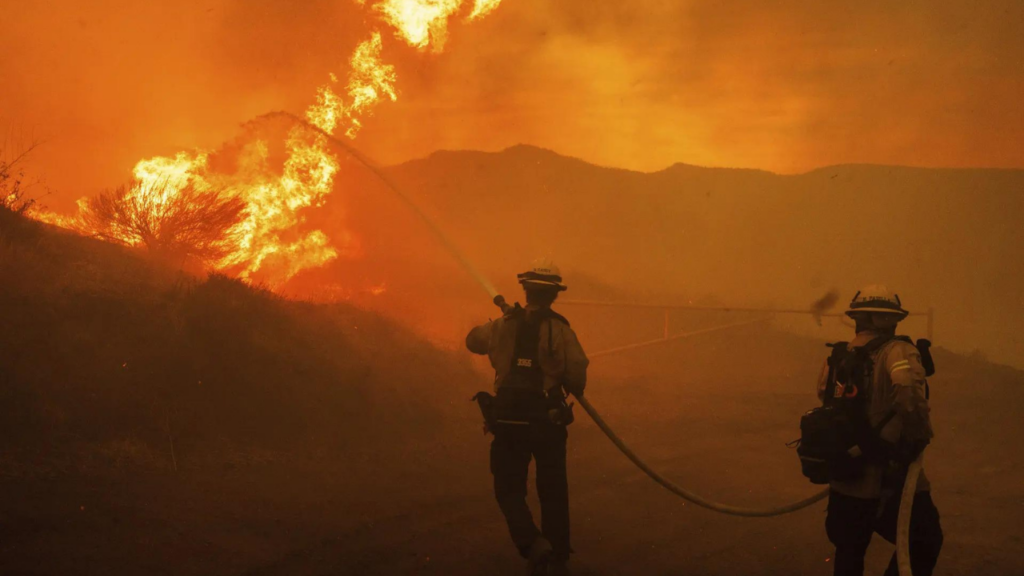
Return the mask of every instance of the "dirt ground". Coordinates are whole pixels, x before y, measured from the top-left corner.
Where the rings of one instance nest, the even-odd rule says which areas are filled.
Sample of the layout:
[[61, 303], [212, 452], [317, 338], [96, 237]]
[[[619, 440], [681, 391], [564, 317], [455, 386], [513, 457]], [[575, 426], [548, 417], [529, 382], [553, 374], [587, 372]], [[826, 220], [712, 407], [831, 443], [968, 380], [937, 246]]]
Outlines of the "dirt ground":
[[[467, 402], [463, 417], [401, 445], [376, 446], [361, 455], [331, 455], [233, 468], [110, 474], [85, 477], [5, 478], [0, 483], [0, 574], [215, 574], [280, 575], [361, 574], [515, 575], [524, 573], [490, 491], [486, 438], [481, 435], [473, 405]], [[779, 518], [751, 519], [724, 516], [683, 502], [659, 487], [631, 465], [582, 413], [570, 431], [570, 485], [573, 517], [574, 573], [582, 575], [683, 574], [729, 575], [830, 574], [831, 547], [823, 533], [824, 503]], [[796, 500], [816, 490], [800, 476], [795, 456], [783, 443], [792, 439], [799, 414], [813, 403], [799, 384], [783, 384], [772, 375], [763, 385], [742, 392], [648, 379], [648, 389], [619, 377], [610, 365], [603, 384], [592, 383], [590, 398], [633, 447], [674, 480], [704, 495], [730, 503], [767, 506]], [[925, 461], [946, 536], [937, 575], [1024, 574], [1022, 531], [1024, 454], [1019, 442], [1024, 394], [1020, 372], [1005, 371], [972, 381], [961, 366], [933, 382], [933, 414], [938, 436]], [[894, 547], [876, 537], [868, 556], [868, 574], [882, 572]]]

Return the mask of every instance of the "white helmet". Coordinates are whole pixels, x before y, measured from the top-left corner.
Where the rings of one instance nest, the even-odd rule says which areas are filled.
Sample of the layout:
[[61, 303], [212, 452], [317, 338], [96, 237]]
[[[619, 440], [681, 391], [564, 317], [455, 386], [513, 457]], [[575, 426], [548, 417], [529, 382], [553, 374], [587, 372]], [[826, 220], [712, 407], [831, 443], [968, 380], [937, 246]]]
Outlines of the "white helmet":
[[532, 263], [528, 271], [517, 275], [519, 283], [526, 287], [530, 285], [535, 286], [545, 286], [554, 287], [561, 291], [567, 290], [567, 288], [562, 282], [562, 278], [559, 267], [548, 258], [539, 258]]
[[910, 313], [903, 308], [899, 296], [889, 291], [885, 285], [871, 285], [865, 287], [856, 293], [845, 313], [849, 316], [864, 312], [898, 314], [903, 319]]

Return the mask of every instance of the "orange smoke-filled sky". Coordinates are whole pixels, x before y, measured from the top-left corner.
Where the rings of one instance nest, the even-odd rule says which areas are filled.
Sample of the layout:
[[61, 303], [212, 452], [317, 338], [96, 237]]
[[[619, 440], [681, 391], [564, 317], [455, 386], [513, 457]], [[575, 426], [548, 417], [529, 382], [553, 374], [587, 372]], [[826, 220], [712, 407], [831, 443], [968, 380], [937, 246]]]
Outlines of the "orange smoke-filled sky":
[[695, 1], [505, 0], [493, 14], [476, 23], [454, 20], [444, 53], [419, 53], [397, 40], [367, 9], [350, 0], [210, 0], [206, 2], [101, 0], [6, 2], [0, 22], [0, 127], [12, 140], [44, 139], [29, 168], [55, 191], [46, 203], [62, 209], [76, 198], [124, 182], [137, 159], [197, 147], [214, 148], [237, 133], [237, 125], [269, 110], [303, 111], [332, 71], [343, 77], [351, 50], [377, 27], [385, 34], [384, 58], [397, 66], [399, 101], [380, 104], [355, 143], [382, 163], [396, 162], [441, 149], [498, 149], [525, 142], [606, 165], [653, 171], [677, 162], [797, 172], [835, 163], [876, 163], [944, 167], [1024, 167], [1024, 33], [1024, 4], [1017, 0], [913, 2], [789, 0]]

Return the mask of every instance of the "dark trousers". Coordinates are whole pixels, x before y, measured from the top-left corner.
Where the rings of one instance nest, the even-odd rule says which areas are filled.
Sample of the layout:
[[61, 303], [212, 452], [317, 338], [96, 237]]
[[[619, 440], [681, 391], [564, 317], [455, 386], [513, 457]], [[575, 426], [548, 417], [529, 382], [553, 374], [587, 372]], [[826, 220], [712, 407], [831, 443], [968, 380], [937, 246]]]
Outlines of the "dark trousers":
[[[864, 557], [873, 534], [877, 533], [891, 543], [895, 543], [898, 514], [900, 503], [899, 494], [889, 498], [879, 514], [879, 499], [863, 499], [832, 492], [829, 497], [826, 525], [827, 536], [835, 546], [834, 576], [862, 576], [864, 569]], [[913, 576], [932, 576], [943, 541], [938, 512], [928, 492], [918, 492], [915, 496], [911, 517], [909, 541], [909, 551]], [[899, 576], [895, 552], [884, 576]]]
[[[495, 428], [490, 454], [491, 471], [494, 477], [494, 488], [497, 501], [506, 519], [512, 539], [522, 555], [527, 558], [531, 544], [541, 533], [552, 545], [554, 559], [567, 561], [570, 551], [569, 507], [566, 462], [567, 427], [550, 424], [537, 424], [523, 425], [499, 424]], [[531, 458], [536, 459], [537, 491], [541, 506], [542, 527], [538, 530], [526, 501], [528, 472]]]

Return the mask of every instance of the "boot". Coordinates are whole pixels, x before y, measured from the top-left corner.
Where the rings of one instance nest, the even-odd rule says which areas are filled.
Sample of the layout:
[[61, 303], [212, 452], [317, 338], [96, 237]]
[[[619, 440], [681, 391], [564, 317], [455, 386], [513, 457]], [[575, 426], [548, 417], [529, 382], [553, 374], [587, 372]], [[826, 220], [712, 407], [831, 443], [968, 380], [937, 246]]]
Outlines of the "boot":
[[530, 548], [528, 559], [529, 572], [530, 576], [546, 576], [548, 563], [552, 552], [551, 544], [542, 536], [537, 536]]

